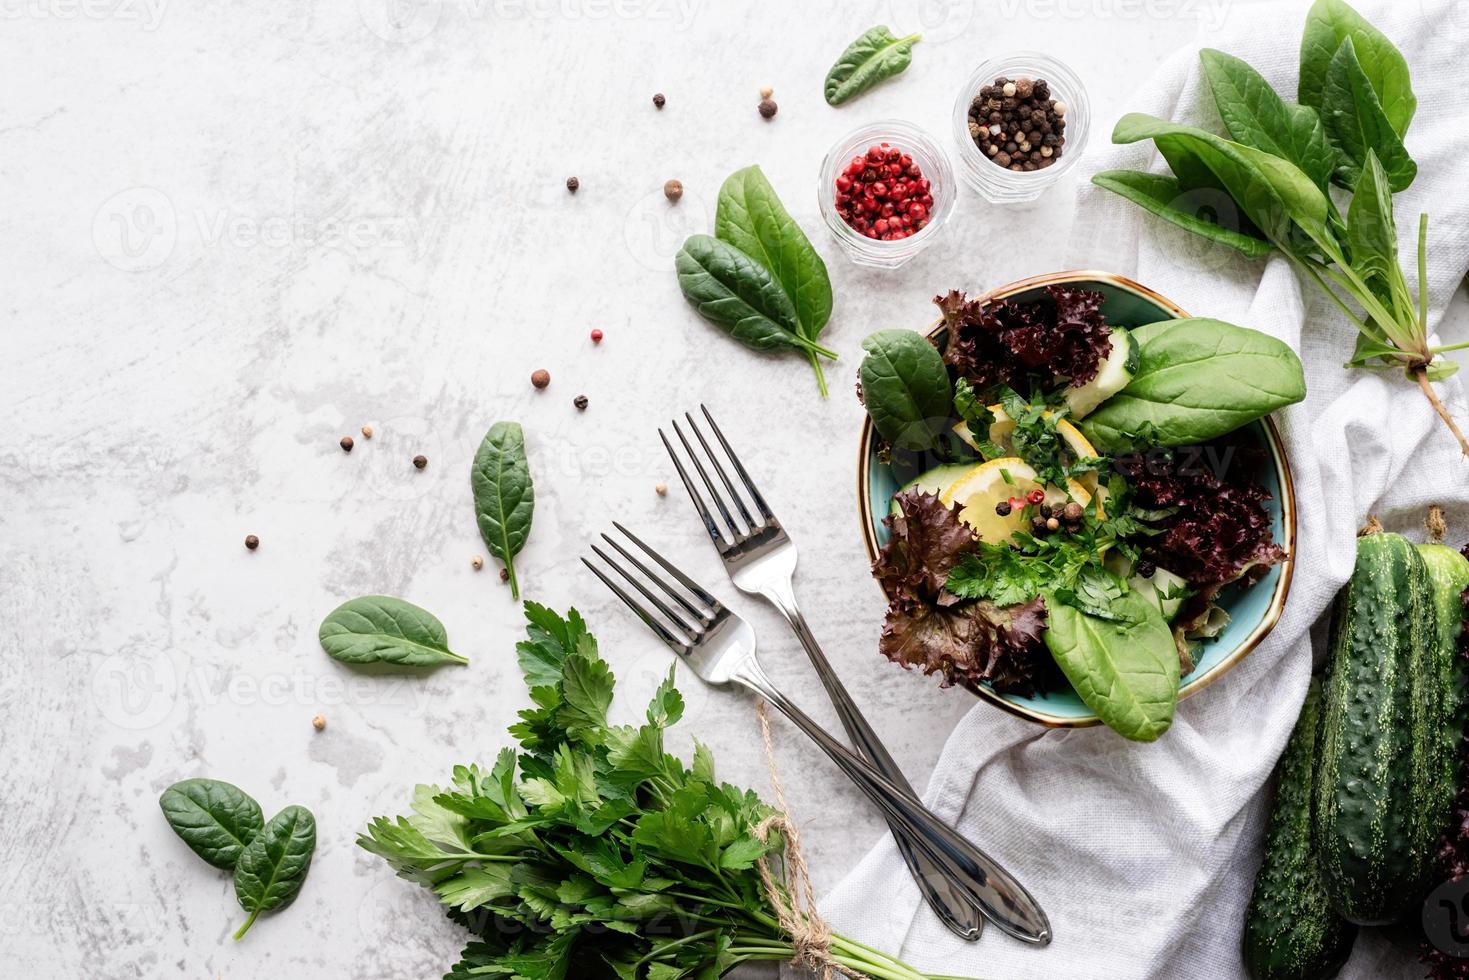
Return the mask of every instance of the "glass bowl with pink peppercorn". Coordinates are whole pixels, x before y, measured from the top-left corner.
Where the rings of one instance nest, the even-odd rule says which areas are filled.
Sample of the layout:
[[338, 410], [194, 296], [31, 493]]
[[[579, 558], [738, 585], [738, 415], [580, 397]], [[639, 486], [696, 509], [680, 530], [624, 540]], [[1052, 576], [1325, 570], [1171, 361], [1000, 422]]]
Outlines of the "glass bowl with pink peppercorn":
[[818, 190], [819, 207], [826, 225], [849, 259], [856, 264], [881, 268], [898, 268], [932, 243], [951, 214], [956, 197], [954, 173], [943, 150], [922, 129], [900, 120], [885, 120], [863, 126], [842, 138], [826, 155], [821, 168]]

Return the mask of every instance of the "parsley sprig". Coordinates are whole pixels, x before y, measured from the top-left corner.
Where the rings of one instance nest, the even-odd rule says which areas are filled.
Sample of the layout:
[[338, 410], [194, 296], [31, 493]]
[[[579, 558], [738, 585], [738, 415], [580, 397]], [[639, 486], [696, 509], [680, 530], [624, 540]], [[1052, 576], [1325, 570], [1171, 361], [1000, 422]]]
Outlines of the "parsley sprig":
[[[756, 860], [778, 860], [784, 846], [777, 832], [762, 841], [755, 830], [773, 811], [754, 792], [716, 781], [713, 754], [697, 742], [690, 765], [664, 750], [664, 732], [681, 718], [685, 706], [669, 672], [638, 725], [614, 725], [607, 720], [616, 681], [575, 609], [564, 618], [543, 606], [527, 602], [527, 639], [516, 646], [532, 703], [510, 729], [521, 749], [503, 749], [489, 771], [475, 765], [456, 767], [448, 787], [419, 785], [408, 816], [376, 818], [357, 842], [385, 859], [399, 875], [433, 891], [455, 920], [476, 934], [446, 979], [562, 980], [602, 976], [622, 980], [711, 980], [746, 961], [791, 959], [794, 951], [760, 882]], [[936, 980], [859, 943], [836, 935], [830, 948], [837, 961], [876, 980]]]

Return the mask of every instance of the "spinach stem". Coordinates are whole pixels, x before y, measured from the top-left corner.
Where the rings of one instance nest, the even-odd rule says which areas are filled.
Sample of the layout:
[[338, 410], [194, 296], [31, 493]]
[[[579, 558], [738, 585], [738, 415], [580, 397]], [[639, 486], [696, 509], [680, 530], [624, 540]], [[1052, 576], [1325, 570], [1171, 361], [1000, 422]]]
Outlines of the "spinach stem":
[[807, 350], [808, 356], [817, 381], [820, 394], [823, 398], [828, 398], [828, 390], [824, 374], [818, 355], [818, 348], [814, 347]]
[[239, 941], [247, 932], [256, 920], [260, 910], [257, 908], [251, 912], [247, 919], [239, 929], [234, 933], [232, 937], [234, 941]]
[[1428, 219], [1427, 212], [1420, 213], [1417, 243], [1418, 316], [1421, 330], [1426, 340], [1427, 334], [1427, 283], [1426, 260], [1426, 239]]
[[518, 583], [513, 564], [513, 558], [509, 557], [508, 542], [506, 556], [504, 564], [508, 577], [508, 581], [511, 592], [512, 599], [518, 601], [519, 597]]

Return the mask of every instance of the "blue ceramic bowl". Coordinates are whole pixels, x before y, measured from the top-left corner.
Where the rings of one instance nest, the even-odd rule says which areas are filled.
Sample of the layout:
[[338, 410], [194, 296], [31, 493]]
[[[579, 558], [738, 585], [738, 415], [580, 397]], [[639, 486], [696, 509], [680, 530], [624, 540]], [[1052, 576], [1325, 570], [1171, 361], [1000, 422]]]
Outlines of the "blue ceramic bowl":
[[[1276, 426], [1268, 417], [1239, 430], [1236, 437], [1264, 448], [1267, 461], [1258, 478], [1272, 498], [1265, 504], [1271, 516], [1274, 539], [1285, 550], [1287, 558], [1250, 586], [1228, 586], [1218, 601], [1230, 615], [1230, 622], [1218, 637], [1201, 645], [1195, 652], [1197, 662], [1193, 670], [1180, 679], [1180, 701], [1221, 677], [1249, 653], [1275, 625], [1281, 614], [1291, 583], [1295, 541], [1295, 501], [1291, 474]], [[984, 298], [1026, 300], [1037, 298], [1046, 285], [1069, 284], [1100, 292], [1105, 297], [1102, 309], [1109, 323], [1130, 327], [1188, 316], [1179, 306], [1145, 287], [1117, 275], [1095, 271], [1071, 271], [1035, 277], [989, 291]], [[869, 418], [863, 424], [859, 462], [859, 503], [863, 533], [870, 558], [875, 559], [879, 548], [887, 541], [888, 531], [881, 521], [889, 512], [891, 498], [901, 484], [891, 468], [877, 459], [873, 427]], [[976, 694], [1017, 715], [1050, 727], [1085, 727], [1101, 721], [1070, 688], [1029, 697], [995, 692], [985, 683], [972, 688]], [[932, 328], [929, 336], [936, 337], [942, 329], [941, 321]]]

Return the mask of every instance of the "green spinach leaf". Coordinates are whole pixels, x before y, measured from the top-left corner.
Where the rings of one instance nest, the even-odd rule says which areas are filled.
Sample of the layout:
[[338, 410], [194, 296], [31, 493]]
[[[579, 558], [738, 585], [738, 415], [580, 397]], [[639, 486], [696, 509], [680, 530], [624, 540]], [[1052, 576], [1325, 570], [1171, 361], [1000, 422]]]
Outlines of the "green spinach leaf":
[[1411, 87], [1410, 73], [1406, 60], [1389, 39], [1365, 20], [1343, 0], [1317, 0], [1308, 15], [1301, 44], [1298, 99], [1303, 104], [1324, 110], [1324, 96], [1331, 62], [1345, 39], [1351, 39], [1356, 50], [1364, 73], [1394, 131], [1401, 137], [1405, 135], [1416, 109], [1416, 100]]
[[885, 26], [876, 26], [865, 32], [846, 48], [826, 76], [824, 91], [826, 100], [831, 106], [838, 106], [878, 84], [903, 72], [911, 62], [913, 45], [921, 39], [920, 33], [898, 38]]
[[496, 422], [486, 433], [472, 463], [471, 482], [478, 527], [488, 549], [503, 562], [507, 572], [513, 600], [519, 600], [519, 589], [513, 559], [523, 548], [530, 532], [534, 508], [534, 490], [525, 449], [523, 430], [517, 422]]
[[233, 936], [235, 940], [242, 939], [261, 913], [283, 908], [294, 900], [306, 878], [316, 843], [315, 817], [306, 808], [294, 805], [287, 807], [271, 819], [242, 852], [235, 867], [234, 883], [237, 899], [249, 917]]
[[233, 869], [241, 853], [262, 828], [264, 821], [260, 805], [246, 793], [230, 783], [211, 779], [195, 778], [174, 783], [160, 796], [159, 805], [171, 828], [194, 852], [209, 864], [225, 870]]
[[1179, 206], [1188, 200], [1188, 195], [1196, 192], [1185, 190], [1175, 177], [1136, 171], [1112, 170], [1096, 173], [1092, 179], [1092, 183], [1116, 193], [1177, 226], [1215, 242], [1235, 249], [1251, 258], [1263, 256], [1274, 248], [1269, 242], [1250, 234], [1221, 225], [1211, 220], [1203, 210], [1187, 210]]
[[864, 404], [879, 433], [895, 448], [921, 451], [935, 448], [948, 428], [953, 397], [949, 377], [941, 355], [923, 335], [908, 330], [890, 329], [876, 332], [865, 339], [863, 345], [868, 352], [859, 370]]
[[832, 291], [826, 265], [796, 221], [788, 213], [759, 166], [749, 166], [730, 175], [721, 187], [716, 208], [715, 237], [752, 259], [769, 273], [790, 301], [796, 330], [810, 359], [823, 395], [827, 393], [817, 354], [834, 357], [833, 353], [817, 346], [816, 341], [828, 321], [832, 307]]
[[1126, 387], [1077, 424], [1101, 452], [1118, 453], [1144, 445], [1177, 446], [1197, 444], [1228, 433], [1279, 408], [1302, 400], [1306, 394], [1302, 363], [1288, 345], [1265, 334], [1210, 318], [1194, 318], [1160, 323], [1139, 339], [1140, 369]]
[[319, 639], [326, 652], [335, 659], [352, 664], [385, 663], [406, 666], [432, 666], [449, 663], [467, 664], [467, 659], [449, 650], [444, 625], [426, 610], [401, 599], [385, 596], [364, 596], [344, 603], [331, 612], [323, 621], [319, 630]]
[[1170, 727], [1178, 696], [1180, 661], [1172, 633], [1157, 607], [1135, 590], [1106, 600], [1109, 619], [1092, 615], [1058, 599], [1054, 594], [1047, 597], [1048, 627], [1044, 636], [1048, 648], [1080, 697], [1108, 726], [1130, 740], [1154, 741]]
[[1347, 240], [1352, 266], [1363, 278], [1376, 277], [1386, 279], [1398, 263], [1396, 232], [1389, 186], [1384, 172], [1375, 155], [1369, 150], [1367, 160], [1349, 206], [1347, 218]]
[[686, 240], [675, 260], [681, 289], [685, 297], [704, 318], [725, 330], [745, 346], [760, 351], [788, 348], [806, 351], [817, 349], [799, 331], [794, 306], [782, 287], [765, 267], [732, 245], [707, 235], [695, 235]]
[[1340, 155], [1336, 178], [1346, 187], [1354, 189], [1369, 153], [1376, 155], [1386, 173], [1391, 191], [1401, 191], [1411, 184], [1416, 175], [1417, 168], [1390, 122], [1358, 60], [1352, 39], [1346, 37], [1328, 65], [1321, 110], [1327, 133]]
[[1316, 110], [1308, 106], [1287, 105], [1262, 76], [1244, 61], [1214, 49], [1203, 49], [1201, 61], [1218, 110], [1231, 137], [1236, 141], [1290, 161], [1298, 167], [1324, 192], [1337, 166], [1336, 154]]
[[1293, 225], [1299, 228], [1316, 243], [1333, 243], [1327, 222], [1330, 206], [1326, 195], [1295, 164], [1261, 150], [1224, 139], [1195, 127], [1172, 123], [1139, 113], [1128, 113], [1114, 127], [1113, 141], [1121, 144], [1166, 137], [1189, 150], [1215, 176], [1251, 221], [1276, 243], [1292, 240]]

